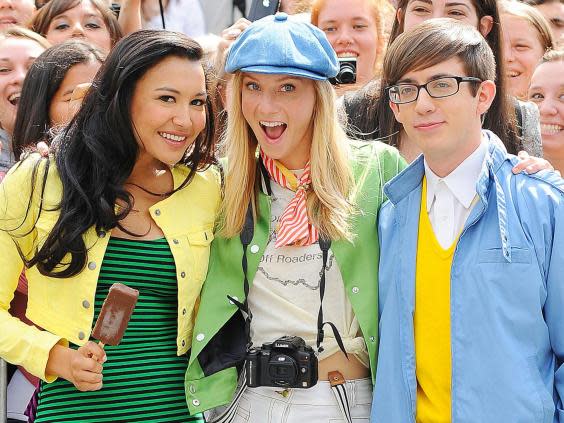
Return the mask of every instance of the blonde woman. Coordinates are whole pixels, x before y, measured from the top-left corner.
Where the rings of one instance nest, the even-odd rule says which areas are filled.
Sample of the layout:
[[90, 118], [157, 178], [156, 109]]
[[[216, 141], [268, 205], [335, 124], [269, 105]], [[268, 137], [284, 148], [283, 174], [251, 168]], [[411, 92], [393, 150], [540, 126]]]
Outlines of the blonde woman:
[[526, 101], [531, 78], [536, 66], [546, 52], [554, 48], [554, 39], [549, 24], [542, 14], [532, 6], [513, 0], [506, 0], [499, 3], [500, 11], [500, 19], [504, 40], [503, 44], [504, 48], [503, 58], [505, 62], [505, 81], [511, 95]]
[[[334, 91], [327, 79], [338, 72], [337, 57], [322, 31], [308, 23], [295, 21], [283, 12], [253, 23], [234, 43], [228, 55], [226, 69], [234, 74], [227, 130], [224, 138], [227, 155], [223, 209], [219, 235], [213, 242], [209, 269], [193, 334], [192, 350], [187, 373], [187, 402], [191, 412], [198, 412], [229, 404], [223, 419], [211, 421], [312, 423], [353, 418], [369, 418], [378, 337], [377, 292], [378, 237], [376, 232], [378, 211], [384, 199], [382, 185], [403, 169], [403, 162], [396, 150], [380, 143], [358, 144], [348, 140], [339, 126]], [[244, 367], [246, 376], [236, 393], [238, 376]]]

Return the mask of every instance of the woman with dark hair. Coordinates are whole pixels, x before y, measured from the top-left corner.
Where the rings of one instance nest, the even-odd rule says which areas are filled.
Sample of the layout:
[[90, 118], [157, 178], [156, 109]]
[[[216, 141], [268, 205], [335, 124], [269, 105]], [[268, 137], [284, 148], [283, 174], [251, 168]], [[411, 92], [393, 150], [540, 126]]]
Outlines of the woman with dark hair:
[[115, 15], [102, 0], [51, 0], [37, 12], [31, 23], [31, 29], [42, 35], [53, 44], [61, 43], [70, 38], [82, 39], [93, 44], [105, 52], [109, 51], [122, 36], [121, 30]]
[[86, 43], [79, 41], [70, 41], [52, 47], [41, 54], [31, 66], [24, 81], [18, 108], [12, 140], [12, 146], [15, 156], [20, 157], [26, 146], [33, 146], [42, 141], [50, 142], [51, 135], [51, 128], [56, 128], [67, 124], [78, 110], [78, 106], [83, 96], [81, 91], [85, 84], [91, 83], [96, 73], [103, 62], [104, 56], [100, 50]]
[[[498, 8], [496, 0], [462, 0], [451, 4], [440, 1], [406, 0], [399, 0], [397, 14], [389, 41], [389, 45], [404, 31], [426, 20], [439, 17], [448, 17], [457, 19], [476, 27], [485, 38], [497, 59], [496, 79], [497, 93], [490, 110], [485, 114], [483, 127], [497, 133], [509, 152], [515, 154], [520, 150], [524, 150], [533, 155], [542, 156], [538, 126], [538, 118], [535, 114], [534, 109], [508, 95], [504, 80], [505, 75], [502, 50], [502, 39]], [[399, 148], [405, 158], [410, 162], [420, 153], [412, 145], [398, 122], [394, 118], [388, 104], [387, 98], [380, 86], [387, 86], [387, 81], [372, 81], [366, 87], [350, 96], [345, 96], [344, 105], [348, 115], [349, 131], [354, 136], [371, 139], [381, 137], [386, 142]]]
[[[173, 422], [203, 421], [199, 415], [190, 416], [185, 402], [184, 381], [196, 304], [206, 273], [215, 217], [220, 203], [220, 179], [210, 166], [213, 160], [213, 119], [206, 93], [206, 79], [201, 61], [202, 49], [196, 42], [178, 33], [159, 31], [138, 31], [118, 43], [109, 55], [78, 113], [61, 134], [50, 157], [29, 156], [7, 174], [0, 191], [0, 323], [0, 357], [21, 365], [43, 380], [38, 398], [37, 422], [71, 421], [90, 422]], [[121, 345], [104, 349], [88, 339], [110, 286], [117, 281], [141, 292]], [[6, 310], [24, 267], [29, 285], [28, 318], [43, 329], [27, 326], [9, 315]]]

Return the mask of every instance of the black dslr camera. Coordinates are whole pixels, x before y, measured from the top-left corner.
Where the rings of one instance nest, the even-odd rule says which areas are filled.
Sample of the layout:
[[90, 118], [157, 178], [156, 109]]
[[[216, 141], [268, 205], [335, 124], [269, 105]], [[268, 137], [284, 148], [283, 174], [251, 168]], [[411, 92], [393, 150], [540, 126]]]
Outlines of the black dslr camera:
[[315, 385], [318, 379], [318, 361], [313, 349], [305, 344], [304, 339], [294, 336], [284, 336], [271, 343], [264, 343], [261, 348], [252, 348], [247, 354], [245, 364], [246, 368], [247, 386], [252, 387], [266, 386], [290, 388], [309, 388]]
[[357, 58], [338, 58], [339, 63], [340, 67], [338, 74], [333, 78], [328, 79], [333, 85], [344, 84], [352, 84], [356, 83]]

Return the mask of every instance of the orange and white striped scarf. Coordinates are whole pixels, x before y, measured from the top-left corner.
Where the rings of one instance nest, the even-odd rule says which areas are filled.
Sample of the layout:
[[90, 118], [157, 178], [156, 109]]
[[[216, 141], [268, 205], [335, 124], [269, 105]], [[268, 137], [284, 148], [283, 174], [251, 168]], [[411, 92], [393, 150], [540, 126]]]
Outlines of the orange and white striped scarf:
[[306, 202], [306, 194], [311, 185], [311, 170], [309, 160], [306, 165], [303, 173], [299, 178], [278, 161], [270, 158], [260, 149], [261, 157], [271, 179], [283, 187], [296, 192], [295, 196], [286, 207], [279, 220], [275, 245], [276, 248], [287, 245], [305, 246], [313, 244], [318, 241], [319, 237], [318, 231], [310, 222], [308, 216]]

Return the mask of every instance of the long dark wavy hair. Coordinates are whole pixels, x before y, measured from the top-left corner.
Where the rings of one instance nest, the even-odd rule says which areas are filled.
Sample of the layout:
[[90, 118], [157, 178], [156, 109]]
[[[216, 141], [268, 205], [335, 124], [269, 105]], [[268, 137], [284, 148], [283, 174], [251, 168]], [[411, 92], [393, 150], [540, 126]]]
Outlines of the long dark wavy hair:
[[12, 147], [15, 157], [19, 157], [27, 146], [34, 146], [40, 141], [49, 141], [50, 135], [50, 127], [49, 108], [54, 96], [59, 89], [68, 71], [77, 64], [97, 62], [103, 63], [104, 55], [101, 51], [89, 44], [81, 41], [68, 41], [49, 48], [34, 61], [26, 75], [23, 85], [16, 118], [12, 140]]
[[[27, 268], [36, 265], [41, 274], [52, 277], [64, 278], [74, 276], [83, 270], [87, 257], [87, 248], [82, 235], [93, 226], [98, 234], [113, 229], [132, 209], [133, 202], [131, 194], [123, 187], [133, 168], [140, 153], [130, 115], [131, 102], [137, 81], [150, 69], [167, 57], [175, 56], [192, 61], [201, 61], [203, 52], [198, 43], [180, 33], [164, 31], [143, 30], [132, 34], [118, 42], [102, 66], [78, 113], [56, 141], [54, 153], [55, 163], [62, 183], [63, 193], [59, 206], [60, 214], [56, 223], [44, 243], [34, 257], [26, 261]], [[204, 169], [214, 162], [213, 133], [213, 118], [210, 102], [206, 100], [206, 127], [197, 137], [180, 162], [189, 168], [189, 173], [183, 182], [174, 192], [183, 188], [191, 181], [196, 171]], [[45, 185], [50, 164], [48, 160], [42, 181], [32, 181], [33, 186]], [[115, 207], [118, 202], [121, 206], [117, 212]], [[67, 253], [70, 258], [62, 262]]]

